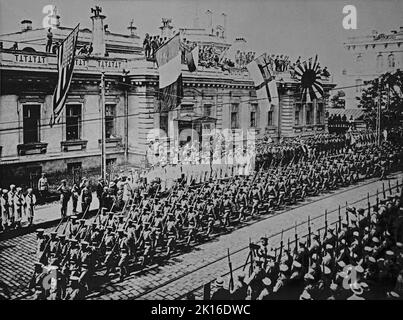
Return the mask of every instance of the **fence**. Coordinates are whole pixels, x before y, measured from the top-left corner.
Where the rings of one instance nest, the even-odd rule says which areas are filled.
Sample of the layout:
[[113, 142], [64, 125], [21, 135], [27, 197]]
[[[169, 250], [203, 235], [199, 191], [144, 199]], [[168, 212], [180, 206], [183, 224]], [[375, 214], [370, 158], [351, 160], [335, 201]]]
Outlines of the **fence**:
[[[368, 201], [368, 207], [363, 210], [367, 211], [370, 210], [371, 206], [369, 199], [375, 197], [376, 197], [376, 202], [377, 204], [379, 199], [378, 196], [379, 194], [377, 190], [376, 194], [370, 195], [368, 193], [367, 197], [357, 200], [349, 204], [346, 202], [345, 206], [340, 206], [336, 209], [330, 211], [326, 211], [325, 213], [308, 220], [300, 223], [288, 228], [284, 229], [269, 236], [266, 238], [271, 239], [281, 235], [282, 233], [290, 231], [298, 227], [303, 226], [310, 223], [315, 220], [322, 218], [332, 213], [338, 212], [341, 217], [341, 209], [344, 209], [351, 205], [361, 202], [367, 199]], [[215, 286], [214, 285], [214, 280], [212, 280], [200, 286], [199, 286], [183, 295], [177, 298], [177, 300], [182, 300], [190, 297], [203, 296], [203, 300], [210, 300], [210, 294]], [[401, 189], [403, 185], [403, 178], [401, 183], [397, 180], [395, 186], [391, 186], [389, 180], [389, 187], [385, 189], [384, 183], [382, 193], [385, 199], [387, 191], [391, 195], [393, 189], [399, 190], [399, 186]], [[295, 237], [293, 240], [286, 242], [294, 246], [297, 242], [304, 238], [309, 238], [309, 232], [299, 238]], [[231, 255], [241, 252], [249, 248], [249, 245], [239, 249], [231, 253]], [[232, 269], [233, 272], [240, 270], [241, 268], [245, 268], [246, 263]], [[326, 226], [319, 227], [316, 231], [318, 234], [328, 226], [324, 225]], [[230, 276], [230, 271], [220, 275], [222, 278]], [[228, 258], [228, 256], [226, 255], [214, 261], [217, 262]], [[329, 226], [339, 224], [339, 219], [329, 224]], [[280, 252], [280, 246], [275, 248], [275, 252]], [[345, 213], [345, 219], [348, 214]]]

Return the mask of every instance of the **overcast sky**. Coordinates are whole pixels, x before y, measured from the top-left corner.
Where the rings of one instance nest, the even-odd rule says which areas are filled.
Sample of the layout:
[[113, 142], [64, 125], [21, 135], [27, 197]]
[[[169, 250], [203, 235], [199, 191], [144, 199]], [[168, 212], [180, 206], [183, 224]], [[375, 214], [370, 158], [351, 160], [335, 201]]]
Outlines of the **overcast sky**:
[[[337, 81], [346, 60], [343, 44], [349, 36], [366, 35], [375, 29], [382, 33], [387, 33], [391, 30], [398, 30], [403, 24], [403, 0], [397, 0], [233, 0], [205, 0], [201, 1], [191, 0], [126, 0], [122, 1], [110, 0], [0, 0], [0, 33], [19, 31], [21, 19], [29, 19], [33, 21], [33, 27], [41, 27], [44, 16], [42, 10], [46, 4], [55, 4], [61, 17], [61, 25], [72, 26], [78, 23], [83, 27], [91, 28], [90, 19], [90, 8], [97, 4], [101, 6], [106, 17], [110, 32], [125, 32], [130, 20], [134, 19], [140, 35], [143, 36], [146, 32], [157, 35], [162, 17], [171, 17], [175, 28], [191, 26], [197, 10], [202, 24], [205, 19], [205, 10], [210, 9], [213, 13], [213, 24], [221, 23], [221, 12], [227, 13], [227, 33], [230, 40], [240, 36], [245, 37], [251, 49], [256, 52], [283, 53], [295, 57], [299, 55], [306, 58], [317, 53], [322, 66], [327, 65]], [[344, 15], [342, 11], [345, 5], [356, 5], [358, 20], [357, 30], [345, 30], [342, 25]]]

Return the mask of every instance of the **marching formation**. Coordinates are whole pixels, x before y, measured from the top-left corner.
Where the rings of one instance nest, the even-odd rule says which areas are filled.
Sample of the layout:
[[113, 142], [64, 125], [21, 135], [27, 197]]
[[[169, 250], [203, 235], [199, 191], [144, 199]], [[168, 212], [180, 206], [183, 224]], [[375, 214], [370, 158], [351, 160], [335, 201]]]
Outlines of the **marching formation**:
[[361, 179], [373, 177], [384, 177], [388, 171], [400, 166], [402, 146], [385, 143], [380, 146], [369, 145], [358, 148], [354, 147], [345, 155], [330, 156], [330, 151], [320, 158], [302, 159], [296, 163], [292, 161], [287, 166], [265, 169], [263, 165], [254, 175], [234, 177], [219, 181], [211, 179], [207, 182], [198, 184], [192, 183], [186, 184], [184, 180], [178, 180], [172, 189], [163, 193], [157, 180], [141, 188], [130, 190], [131, 196], [125, 200], [125, 182], [121, 181], [104, 188], [101, 201], [101, 208], [94, 220], [90, 224], [84, 219], [86, 212], [81, 220], [72, 215], [62, 232], [55, 231], [45, 235], [43, 230], [38, 230], [38, 258], [31, 284], [35, 299], [81, 299], [90, 291], [93, 277], [117, 275], [122, 279], [132, 270], [142, 267], [158, 259], [168, 257], [174, 252], [190, 248], [192, 244], [206, 240], [223, 230], [229, 230], [247, 219], [264, 214], [273, 214], [277, 209], [294, 203], [308, 197], [354, 183]]
[[224, 280], [220, 276], [216, 281], [216, 290], [210, 299], [217, 300], [225, 299], [242, 300], [277, 300], [281, 299], [320, 300], [356, 300], [379, 299], [401, 299], [403, 295], [403, 238], [401, 233], [403, 225], [403, 210], [401, 206], [403, 198], [403, 189], [399, 191], [398, 186], [394, 195], [390, 187], [388, 197], [383, 190], [384, 198], [379, 201], [378, 195], [375, 205], [371, 207], [368, 201], [368, 209], [347, 207], [345, 219], [341, 217], [339, 207], [339, 220], [333, 225], [328, 226], [326, 222], [321, 236], [319, 229], [316, 234], [312, 234], [309, 221], [307, 238], [295, 236], [293, 248], [289, 244], [284, 246], [282, 235], [280, 246], [274, 250], [269, 246], [267, 237], [262, 237], [259, 244], [251, 243], [248, 258], [242, 270], [237, 274], [235, 283], [231, 273], [228, 289], [224, 288]]

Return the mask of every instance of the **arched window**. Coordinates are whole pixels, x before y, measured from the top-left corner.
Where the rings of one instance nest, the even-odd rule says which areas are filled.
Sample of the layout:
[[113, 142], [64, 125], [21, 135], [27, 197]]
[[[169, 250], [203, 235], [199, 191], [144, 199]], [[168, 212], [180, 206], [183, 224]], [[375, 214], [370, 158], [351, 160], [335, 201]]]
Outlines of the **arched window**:
[[376, 58], [376, 71], [379, 73], [383, 71], [383, 55], [380, 53], [379, 53]]
[[393, 53], [392, 53], [388, 55], [388, 68], [394, 68], [395, 66], [395, 58]]

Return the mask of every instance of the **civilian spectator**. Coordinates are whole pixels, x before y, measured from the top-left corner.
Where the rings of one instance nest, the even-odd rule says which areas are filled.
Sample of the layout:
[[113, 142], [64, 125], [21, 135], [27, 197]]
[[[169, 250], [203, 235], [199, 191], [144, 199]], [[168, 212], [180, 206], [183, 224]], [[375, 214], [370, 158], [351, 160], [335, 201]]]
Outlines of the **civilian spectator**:
[[48, 180], [45, 173], [42, 173], [41, 177], [38, 182], [38, 189], [41, 200], [42, 200], [47, 197], [48, 193], [48, 191], [49, 185]]
[[47, 37], [46, 52], [51, 52], [52, 45], [53, 41], [53, 34], [51, 30], [51, 28], [49, 28], [47, 33]]

